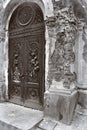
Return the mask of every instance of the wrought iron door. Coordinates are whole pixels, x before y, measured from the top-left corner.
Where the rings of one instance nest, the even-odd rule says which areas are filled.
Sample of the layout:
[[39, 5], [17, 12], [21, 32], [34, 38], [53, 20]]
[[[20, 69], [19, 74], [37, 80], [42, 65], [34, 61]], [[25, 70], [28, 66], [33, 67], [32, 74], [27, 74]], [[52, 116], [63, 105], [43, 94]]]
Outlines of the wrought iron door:
[[14, 12], [10, 20], [9, 29], [9, 71], [8, 69], [9, 75], [8, 74], [9, 84], [9, 101], [26, 106], [38, 109], [40, 109], [43, 103], [44, 85], [44, 74], [45, 62], [44, 64], [45, 59], [44, 55], [45, 49], [45, 28], [43, 14], [40, 8], [37, 4], [30, 2], [28, 3], [24, 3], [19, 6], [18, 7]]

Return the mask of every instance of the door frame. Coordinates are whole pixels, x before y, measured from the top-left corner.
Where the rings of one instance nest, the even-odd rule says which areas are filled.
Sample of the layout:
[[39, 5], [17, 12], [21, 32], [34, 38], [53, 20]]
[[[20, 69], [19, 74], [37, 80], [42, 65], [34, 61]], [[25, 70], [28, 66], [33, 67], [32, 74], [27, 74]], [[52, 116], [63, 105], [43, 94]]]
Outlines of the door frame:
[[[9, 54], [8, 73], [8, 90], [9, 102], [16, 103], [16, 104], [22, 104], [23, 101], [24, 105], [22, 106], [29, 106], [33, 108], [38, 108], [39, 110], [40, 106], [43, 106], [44, 92], [44, 88], [45, 68], [45, 25], [43, 17], [43, 13], [41, 9], [37, 4], [29, 2], [29, 4], [25, 2], [19, 6], [17, 8], [13, 14], [10, 21], [9, 26], [9, 49], [8, 47]], [[15, 83], [12, 79], [13, 76], [11, 75], [14, 75], [14, 72], [12, 72], [12, 70], [14, 71], [15, 65], [18, 68], [20, 68], [19, 64], [22, 63], [20, 64], [25, 63], [23, 64], [23, 68], [21, 68], [20, 74], [22, 75], [21, 71], [25, 68], [29, 69], [29, 68], [25, 62], [29, 61], [27, 58], [29, 58], [25, 54], [27, 53], [22, 50], [26, 50], [23, 48], [29, 47], [27, 51], [28, 52], [29, 52], [29, 48], [32, 48], [33, 50], [32, 45], [28, 44], [34, 42], [38, 42], [39, 43], [34, 45], [36, 45], [38, 49], [36, 49], [38, 53], [36, 56], [38, 57], [37, 61], [38, 61], [40, 69], [38, 72], [39, 79], [38, 80], [40, 81], [36, 81], [38, 84], [38, 88], [37, 86], [35, 90], [32, 85], [29, 85], [29, 80], [28, 82], [25, 78], [25, 75], [24, 78], [25, 80], [20, 79], [20, 81], [19, 83]], [[28, 24], [25, 26], [19, 26], [19, 21], [16, 22], [16, 21], [18, 17], [18, 11], [23, 8], [29, 6], [32, 10], [33, 16], [31, 17], [34, 17], [31, 23], [32, 24]], [[18, 54], [16, 48], [18, 44], [21, 46], [24, 45], [24, 47], [18, 52], [22, 53], [23, 51], [24, 60], [24, 62], [22, 62], [19, 60], [20, 62], [18, 63], [18, 60], [13, 57], [14, 53]], [[27, 90], [28, 92], [32, 91], [29, 89], [31, 89], [37, 93], [38, 93], [38, 96], [36, 96], [36, 99], [30, 98], [29, 97], [31, 94], [27, 95], [26, 96], [25, 93], [27, 94]], [[41, 20], [42, 21], [38, 22], [38, 16], [36, 20], [36, 17], [37, 15], [41, 15], [39, 17]], [[16, 24], [15, 29], [16, 30], [14, 30], [10, 27], [15, 24]], [[21, 61], [23, 58], [20, 53], [19, 55], [17, 56], [21, 58]], [[17, 40], [18, 39], [24, 39], [23, 45], [21, 40]], [[22, 34], [20, 34], [20, 29], [24, 30], [23, 31]], [[34, 81], [32, 77], [31, 79], [32, 79], [33, 86], [34, 85]], [[13, 62], [15, 59], [18, 65]], [[18, 92], [17, 94], [15, 93], [14, 95], [15, 90], [19, 90], [16, 92]], [[24, 37], [26, 34], [27, 33], [29, 33], [28, 36]], [[39, 10], [42, 13], [38, 13]], [[35, 8], [33, 12], [33, 10], [34, 6]], [[17, 32], [13, 33], [12, 32], [16, 31]], [[28, 56], [32, 58], [34, 57], [30, 56]], [[14, 45], [15, 43], [15, 47], [13, 47]], [[29, 62], [29, 63], [31, 66], [31, 63]], [[19, 99], [19, 103], [18, 103], [18, 99]], [[24, 16], [23, 13], [22, 16]], [[17, 35], [18, 33], [19, 35], [19, 36]], [[27, 96], [28, 96], [28, 98], [26, 98]], [[41, 34], [41, 39], [40, 37]], [[26, 39], [26, 44], [25, 42]], [[25, 71], [27, 72], [26, 69]], [[28, 78], [29, 74], [27, 77]], [[26, 86], [25, 84], [26, 81]], [[36, 21], [37, 19], [37, 23]], [[19, 41], [19, 43], [17, 42]], [[13, 65], [14, 67], [12, 67]], [[17, 103], [16, 101], [17, 99]], [[37, 107], [38, 105], [39, 107]], [[26, 31], [27, 29], [27, 32]], [[31, 33], [33, 34], [30, 34]], [[36, 38], [36, 41], [35, 40]], [[12, 48], [14, 49], [11, 49]], [[18, 86], [20, 87], [17, 87]], [[30, 105], [31, 104], [33, 105]]]

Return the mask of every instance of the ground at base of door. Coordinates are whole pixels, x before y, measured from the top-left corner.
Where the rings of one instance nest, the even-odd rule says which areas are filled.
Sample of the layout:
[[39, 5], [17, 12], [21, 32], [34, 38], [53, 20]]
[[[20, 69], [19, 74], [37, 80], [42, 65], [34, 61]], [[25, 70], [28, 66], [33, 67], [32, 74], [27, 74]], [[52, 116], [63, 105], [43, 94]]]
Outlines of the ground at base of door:
[[[46, 119], [39, 124], [35, 127], [34, 127], [31, 129], [29, 130], [87, 130], [87, 116], [84, 116], [77, 113], [75, 113], [73, 120], [71, 125], [67, 125], [59, 122], [57, 122], [50, 120]], [[51, 123], [52, 125], [53, 126], [50, 125]], [[40, 125], [43, 124], [42, 126]]]
[[36, 110], [28, 108], [26, 108], [22, 106], [16, 105], [11, 103], [7, 103], [7, 102], [5, 103], [0, 103], [0, 130], [28, 130], [30, 129], [43, 119], [43, 112], [41, 111]]
[[55, 121], [54, 120], [45, 118], [43, 120], [43, 112], [41, 111], [35, 110], [21, 106], [10, 103], [0, 103], [0, 130], [87, 130], [87, 116], [83, 115], [82, 114], [81, 112], [79, 113], [76, 111], [74, 115], [73, 120], [71, 125], [66, 125], [62, 123]]

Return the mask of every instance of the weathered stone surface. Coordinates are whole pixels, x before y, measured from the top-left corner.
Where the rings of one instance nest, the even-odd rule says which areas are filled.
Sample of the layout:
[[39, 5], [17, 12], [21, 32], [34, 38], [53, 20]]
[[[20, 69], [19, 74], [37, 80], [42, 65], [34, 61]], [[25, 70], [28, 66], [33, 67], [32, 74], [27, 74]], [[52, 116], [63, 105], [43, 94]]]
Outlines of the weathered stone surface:
[[4, 31], [2, 19], [3, 19], [3, 11], [4, 11], [3, 7], [3, 3], [2, 2], [4, 1], [1, 0], [0, 3], [0, 101], [4, 101], [5, 99], [4, 100], [5, 94], [5, 78], [4, 74], [5, 76], [4, 65], [4, 46], [3, 42], [5, 41]]
[[48, 119], [45, 119], [42, 121], [41, 122], [38, 126], [39, 126], [39, 128], [46, 130], [53, 130], [56, 126], [57, 123], [53, 121]]
[[45, 93], [45, 108], [44, 113], [45, 117], [50, 117], [56, 120], [58, 120], [64, 123], [69, 124], [70, 124], [74, 113], [75, 108], [77, 103], [77, 99], [78, 95], [77, 96], [77, 91], [75, 91], [70, 94], [68, 94], [60, 93], [56, 91], [56, 92]]
[[[49, 78], [52, 84], [52, 80], [54, 79], [58, 82], [63, 82], [63, 86], [66, 88], [70, 88], [70, 86], [74, 81], [75, 83], [76, 78], [76, 74], [73, 68], [73, 70], [72, 70], [74, 62], [75, 62], [75, 58], [74, 49], [77, 27], [77, 20], [74, 14], [73, 10], [74, 9], [70, 7], [66, 7], [63, 5], [63, 1], [61, 7], [62, 8], [57, 8], [60, 7], [60, 3], [59, 5], [57, 4], [62, 2], [60, 1], [54, 2], [54, 17], [53, 17], [50, 19], [49, 20], [48, 24], [47, 24], [49, 28], [49, 35], [50, 33], [52, 34], [51, 39], [53, 35], [54, 37], [55, 35], [56, 42], [54, 39], [55, 43], [53, 41], [52, 44], [50, 46], [50, 52], [51, 52], [52, 49], [52, 53], [50, 53], [50, 57], [49, 64]], [[54, 30], [56, 31], [53, 31]]]
[[29, 129], [32, 130], [41, 130], [43, 129], [36, 127], [31, 128], [33, 129]]
[[80, 106], [86, 109], [87, 109], [87, 90], [79, 90], [78, 93], [78, 102]]
[[86, 59], [87, 55], [86, 52], [87, 40], [86, 36], [87, 38], [86, 34], [87, 36], [87, 31], [86, 26], [84, 22], [80, 22], [78, 29], [78, 33], [76, 43], [77, 41], [76, 50], [75, 48], [76, 52], [76, 57], [75, 68], [77, 75], [77, 87], [81, 89], [86, 89], [87, 87], [87, 66]]
[[20, 129], [19, 129], [15, 127], [11, 126], [11, 124], [7, 124], [3, 122], [0, 121], [0, 129], [3, 130], [22, 130]]
[[[67, 125], [60, 122], [56, 122], [56, 125], [54, 129], [51, 130], [87, 130], [87, 116], [84, 116], [77, 113], [79, 112], [75, 112], [75, 114], [73, 118], [72, 124], [68, 126]], [[32, 127], [34, 128], [28, 129], [23, 129], [23, 126], [22, 129], [18, 128], [14, 126], [12, 126], [12, 124], [11, 120], [9, 124], [8, 124], [5, 122], [1, 121], [2, 118], [1, 119], [1, 115], [0, 117], [0, 130], [23, 130], [21, 129], [26, 130], [45, 130], [47, 129], [42, 129], [38, 127], [38, 124], [35, 124], [37, 125]], [[13, 114], [11, 113], [10, 117], [11, 115], [11, 119], [15, 118], [13, 117], [14, 115], [14, 112]], [[22, 119], [22, 115], [26, 113], [22, 112], [20, 119]], [[19, 111], [22, 110], [20, 108], [24, 108], [22, 107], [18, 107], [17, 110], [19, 108]], [[5, 104], [6, 107], [4, 109], [8, 109], [7, 108], [8, 105]], [[3, 113], [3, 117], [2, 115], [3, 119], [6, 113]], [[14, 106], [18, 106], [16, 105], [11, 105], [11, 107]], [[3, 111], [3, 110], [2, 108], [2, 112], [0, 108], [0, 110], [2, 113]], [[18, 113], [16, 110], [16, 115]], [[52, 119], [51, 122], [54, 122]], [[28, 121], [27, 119], [26, 124]], [[29, 122], [28, 125], [30, 126]], [[29, 118], [28, 118], [29, 120], [31, 119]], [[13, 112], [13, 107], [12, 110]], [[38, 114], [37, 117], [38, 119]], [[24, 109], [26, 109], [25, 107]], [[33, 109], [32, 111], [34, 111]], [[38, 123], [40, 123], [39, 121]], [[32, 116], [32, 113], [31, 114]], [[19, 122], [20, 124], [20, 121]]]
[[[72, 93], [68, 94], [69, 91], [73, 90], [73, 88], [77, 87], [75, 86], [76, 80], [76, 75], [74, 67], [75, 57], [75, 51], [74, 53], [76, 35], [77, 33], [77, 25], [78, 23], [73, 11], [73, 9], [74, 8], [70, 7], [71, 2], [69, 1], [60, 0], [56, 1], [55, 0], [53, 1], [54, 13], [54, 17], [52, 17], [48, 18], [46, 22], [47, 24], [48, 29], [50, 38], [51, 39], [50, 41], [49, 54], [50, 59], [49, 60], [49, 71], [48, 75], [49, 85], [50, 87], [53, 86], [55, 91], [49, 91], [49, 93], [46, 93], [45, 96], [45, 116], [48, 116], [53, 118], [57, 120], [60, 120], [60, 118], [62, 118], [61, 120], [67, 124], [71, 122], [71, 120], [73, 113], [77, 100], [77, 95], [74, 93]], [[61, 100], [63, 100], [61, 104], [60, 105]], [[57, 83], [59, 85], [56, 85], [56, 81]], [[66, 109], [66, 112], [63, 110]], [[68, 3], [68, 5], [65, 4]], [[70, 109], [70, 114], [69, 112]], [[56, 88], [58, 89], [55, 89]], [[70, 107], [71, 106], [73, 107]]]
[[[78, 20], [78, 31], [76, 41], [75, 51], [76, 56], [75, 69], [77, 71], [75, 71], [77, 75], [77, 80], [76, 84], [79, 90], [78, 91], [79, 95], [78, 102], [81, 107], [86, 108], [87, 108], [87, 94], [86, 96], [87, 92], [87, 4], [86, 0], [76, 0], [78, 1], [73, 0], [74, 13]], [[83, 113], [84, 115], [84, 112]]]
[[[41, 4], [41, 0], [33, 0], [40, 5], [44, 13], [44, 20], [46, 20], [46, 66], [45, 73], [46, 71], [45, 80], [46, 85], [45, 87], [46, 91], [51, 86], [54, 79], [59, 83], [58, 89], [52, 92], [48, 93], [45, 94], [45, 110], [44, 112], [47, 117], [49, 116], [57, 120], [60, 120], [65, 123], [69, 124], [73, 115], [73, 113], [77, 100], [77, 92], [72, 92], [68, 93], [71, 88], [73, 91], [73, 86], [76, 87], [80, 88], [79, 93], [78, 103], [84, 108], [87, 108], [87, 90], [82, 89], [87, 89], [87, 37], [86, 39], [87, 31], [87, 1], [85, 0], [42, 0], [44, 4]], [[24, 1], [16, 0], [0, 0], [0, 100], [4, 102], [4, 100], [8, 94], [8, 78], [7, 80], [8, 66], [8, 27], [5, 26], [9, 24], [9, 22], [8, 18], [11, 14], [13, 10], [17, 5], [17, 4], [22, 2]], [[23, 0], [25, 1], [33, 1], [31, 0]], [[8, 130], [5, 128], [1, 127], [1, 129], [5, 129]], [[65, 128], [61, 127], [61, 130]], [[2, 20], [4, 21], [2, 24]], [[4, 13], [4, 18], [3, 16]], [[61, 81], [61, 86], [60, 84]], [[55, 82], [54, 85], [55, 87]], [[13, 129], [12, 127], [11, 130]], [[39, 129], [41, 128], [36, 128]], [[70, 130], [70, 126], [69, 129]]]
[[0, 130], [27, 130], [32, 128], [33, 127], [43, 119], [43, 112], [27, 108], [13, 104], [9, 103], [1, 103], [0, 106]]
[[[76, 112], [75, 112], [72, 123], [71, 125], [67, 125], [60, 122], [59, 123], [58, 121], [56, 127], [52, 130], [87, 130], [87, 116], [85, 116], [81, 115]], [[33, 130], [40, 130], [38, 129], [34, 129], [36, 128], [32, 129]], [[42, 129], [41, 128], [41, 130], [42, 130]]]

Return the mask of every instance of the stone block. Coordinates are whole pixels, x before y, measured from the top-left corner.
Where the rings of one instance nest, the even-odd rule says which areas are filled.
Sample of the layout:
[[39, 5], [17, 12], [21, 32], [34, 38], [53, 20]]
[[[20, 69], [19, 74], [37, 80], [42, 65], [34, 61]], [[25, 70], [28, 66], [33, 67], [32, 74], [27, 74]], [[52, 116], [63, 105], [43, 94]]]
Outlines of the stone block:
[[70, 124], [72, 120], [73, 115], [77, 102], [78, 95], [77, 91], [74, 91], [70, 94], [65, 93], [65, 94], [61, 92], [60, 93], [55, 91], [56, 92], [49, 92], [45, 93], [45, 104], [44, 108], [45, 106], [44, 112], [44, 116], [48, 118], [48, 117], [58, 121], [60, 121], [66, 124]]
[[87, 109], [87, 90], [79, 90], [78, 93], [78, 102], [80, 106]]

